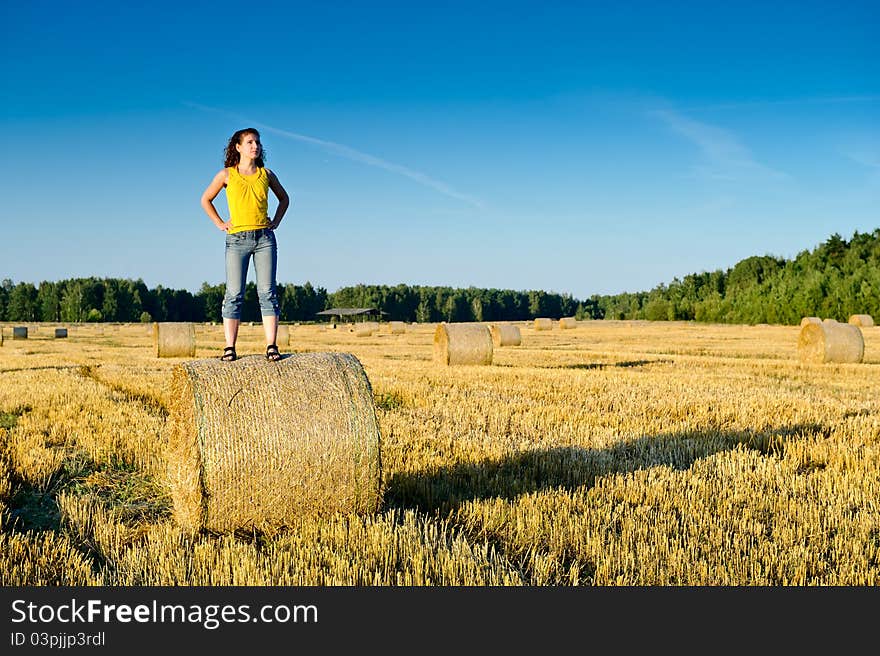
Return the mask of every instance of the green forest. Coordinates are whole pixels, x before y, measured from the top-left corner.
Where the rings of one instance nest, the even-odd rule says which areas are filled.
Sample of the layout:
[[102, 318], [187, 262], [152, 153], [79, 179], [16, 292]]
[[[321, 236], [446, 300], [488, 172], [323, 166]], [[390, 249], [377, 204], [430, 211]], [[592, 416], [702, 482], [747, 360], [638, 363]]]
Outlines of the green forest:
[[[803, 251], [790, 260], [770, 255], [750, 256], [728, 269], [691, 274], [646, 291], [594, 296], [584, 300], [553, 292], [431, 286], [358, 284], [333, 291], [311, 285], [277, 284], [282, 322], [318, 321], [317, 312], [334, 307], [372, 307], [383, 311], [387, 320], [428, 322], [505, 321], [530, 320], [536, 317], [598, 319], [692, 320], [702, 322], [750, 324], [763, 323], [796, 325], [804, 315], [846, 321], [851, 314], [867, 314], [880, 318], [880, 227], [869, 233], [855, 232], [849, 241], [835, 233], [811, 251]], [[225, 285], [203, 283], [198, 293], [161, 287], [149, 288], [140, 280], [89, 277], [34, 283], [4, 279], [0, 285], [0, 320], [12, 322], [40, 321], [66, 323], [88, 322], [221, 321], [220, 311]], [[260, 321], [255, 283], [247, 283], [242, 321]]]

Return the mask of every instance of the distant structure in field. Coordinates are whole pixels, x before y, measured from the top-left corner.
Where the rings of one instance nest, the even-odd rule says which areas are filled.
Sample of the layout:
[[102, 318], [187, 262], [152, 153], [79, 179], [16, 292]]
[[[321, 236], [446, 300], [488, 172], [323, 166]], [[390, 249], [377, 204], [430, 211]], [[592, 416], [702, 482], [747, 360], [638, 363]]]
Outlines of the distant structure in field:
[[375, 308], [331, 308], [316, 313], [316, 316], [329, 318], [330, 323], [353, 323], [359, 321], [379, 321], [383, 316], [387, 316], [388, 313]]

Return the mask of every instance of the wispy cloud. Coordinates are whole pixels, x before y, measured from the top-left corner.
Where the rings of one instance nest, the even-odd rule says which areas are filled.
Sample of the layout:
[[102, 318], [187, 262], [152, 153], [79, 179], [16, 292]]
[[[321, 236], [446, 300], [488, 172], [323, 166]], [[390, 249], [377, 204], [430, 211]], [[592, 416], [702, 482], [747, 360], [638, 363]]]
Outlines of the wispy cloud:
[[781, 106], [804, 105], [832, 105], [862, 103], [880, 102], [880, 95], [854, 95], [850, 96], [835, 96], [804, 98], [776, 99], [777, 100], [764, 99], [697, 106], [682, 108], [687, 112], [718, 110]]
[[880, 143], [870, 137], [865, 137], [861, 143], [845, 146], [840, 149], [841, 154], [845, 157], [859, 165], [867, 169], [867, 176], [868, 183], [875, 187], [880, 183]]
[[747, 176], [752, 177], [756, 176], [783, 179], [791, 178], [788, 174], [769, 167], [757, 161], [748, 148], [741, 143], [733, 133], [725, 129], [693, 119], [678, 111], [671, 109], [650, 110], [650, 115], [659, 118], [671, 129], [698, 147], [706, 159], [705, 164], [695, 169], [695, 175], [721, 180], [736, 180]]
[[406, 167], [357, 150], [348, 146], [264, 124], [223, 110], [200, 104], [186, 101], [185, 105], [198, 109], [222, 114], [236, 118], [242, 122], [264, 131], [279, 135], [291, 139], [316, 146], [328, 152], [366, 165], [378, 168], [401, 175], [429, 188], [433, 189], [445, 195], [467, 203], [481, 209], [485, 206], [478, 198], [459, 192], [449, 185], [418, 171]]
[[867, 149], [846, 149], [842, 151], [844, 156], [861, 165], [871, 169], [880, 170], [880, 152], [876, 151], [871, 151]]

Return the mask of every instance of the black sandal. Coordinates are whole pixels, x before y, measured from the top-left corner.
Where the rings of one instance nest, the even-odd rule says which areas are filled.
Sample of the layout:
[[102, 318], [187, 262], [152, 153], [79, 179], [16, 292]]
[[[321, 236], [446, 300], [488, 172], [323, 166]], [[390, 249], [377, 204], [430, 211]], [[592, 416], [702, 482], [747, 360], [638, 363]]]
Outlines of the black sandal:
[[266, 349], [266, 359], [270, 361], [277, 361], [281, 359], [281, 355], [278, 348], [277, 344], [269, 344]]
[[223, 349], [223, 354], [220, 359], [223, 361], [231, 362], [237, 360], [237, 354], [234, 346], [228, 346]]

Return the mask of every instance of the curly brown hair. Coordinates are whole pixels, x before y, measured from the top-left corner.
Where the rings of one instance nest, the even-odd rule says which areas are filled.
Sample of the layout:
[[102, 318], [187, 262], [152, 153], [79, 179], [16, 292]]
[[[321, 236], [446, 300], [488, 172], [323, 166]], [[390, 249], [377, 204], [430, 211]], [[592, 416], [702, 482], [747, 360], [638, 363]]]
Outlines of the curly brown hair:
[[[230, 138], [224, 151], [225, 167], [237, 166], [240, 160], [240, 156], [235, 146], [241, 143], [245, 136], [249, 134], [254, 134], [260, 141], [260, 134], [258, 130], [254, 128], [245, 128], [235, 132]], [[255, 165], [260, 168], [264, 167], [265, 150], [261, 142], [260, 147], [260, 156], [256, 158]]]

